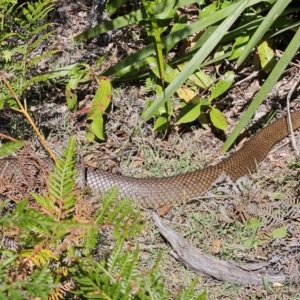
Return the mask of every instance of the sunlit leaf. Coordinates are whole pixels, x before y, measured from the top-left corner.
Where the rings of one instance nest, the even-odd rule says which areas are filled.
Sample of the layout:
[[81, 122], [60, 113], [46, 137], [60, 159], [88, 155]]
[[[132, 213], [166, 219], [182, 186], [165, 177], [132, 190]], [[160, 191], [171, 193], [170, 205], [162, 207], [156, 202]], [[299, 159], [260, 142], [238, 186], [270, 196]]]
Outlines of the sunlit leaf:
[[168, 122], [167, 118], [163, 117], [159, 117], [156, 121], [154, 126], [154, 130], [158, 131], [162, 131], [166, 130], [169, 126], [169, 120]]
[[201, 104], [195, 104], [189, 103], [191, 104], [188, 104], [180, 111], [176, 124], [188, 123], [193, 121], [197, 119], [201, 112]]
[[227, 124], [226, 120], [222, 114], [221, 111], [213, 107], [212, 107], [210, 111], [210, 117], [212, 122], [214, 126], [222, 130], [226, 130], [227, 126]]
[[274, 52], [269, 46], [267, 41], [263, 41], [258, 45], [257, 52], [258, 56], [259, 56], [262, 69], [268, 70], [272, 69], [276, 62]]
[[234, 81], [234, 72], [232, 71], [227, 71], [224, 76], [222, 76], [212, 90], [212, 92], [209, 99], [211, 101], [224, 93], [230, 88]]
[[272, 231], [272, 235], [274, 239], [281, 239], [286, 237], [287, 235], [287, 230], [286, 226], [285, 226], [278, 228]]

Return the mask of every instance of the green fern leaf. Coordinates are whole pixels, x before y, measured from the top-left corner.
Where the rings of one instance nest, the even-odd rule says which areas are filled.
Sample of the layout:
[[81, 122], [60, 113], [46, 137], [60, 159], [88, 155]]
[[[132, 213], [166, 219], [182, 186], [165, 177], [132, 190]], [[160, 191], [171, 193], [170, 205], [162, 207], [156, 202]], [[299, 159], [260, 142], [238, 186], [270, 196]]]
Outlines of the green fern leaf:
[[31, 194], [37, 203], [45, 209], [52, 214], [54, 214], [58, 210], [57, 208], [52, 201], [48, 197], [39, 195], [34, 193], [31, 193]]
[[118, 198], [118, 194], [119, 190], [117, 187], [112, 187], [114, 188], [109, 189], [104, 195], [102, 199], [102, 209], [97, 211], [95, 214], [95, 221], [94, 223], [98, 225], [102, 225], [104, 221], [104, 216], [108, 214], [109, 211], [113, 204], [114, 203], [116, 202]]
[[17, 142], [8, 142], [2, 145], [0, 149], [0, 156], [1, 158], [12, 155], [14, 153], [23, 147], [23, 142], [19, 141], [15, 141]]
[[66, 148], [63, 152], [63, 157], [59, 158], [51, 173], [49, 177], [49, 191], [50, 195], [51, 195], [57, 199], [66, 199], [66, 203], [73, 202], [74, 204], [74, 197], [71, 192], [75, 185], [76, 172], [75, 167], [75, 139], [73, 136], [69, 141], [69, 142]]
[[96, 248], [97, 244], [99, 239], [98, 240], [99, 231], [97, 228], [91, 227], [90, 230], [87, 231], [87, 233], [86, 237], [85, 237], [83, 242], [84, 246], [84, 250], [83, 251], [86, 256], [90, 255], [92, 250]]

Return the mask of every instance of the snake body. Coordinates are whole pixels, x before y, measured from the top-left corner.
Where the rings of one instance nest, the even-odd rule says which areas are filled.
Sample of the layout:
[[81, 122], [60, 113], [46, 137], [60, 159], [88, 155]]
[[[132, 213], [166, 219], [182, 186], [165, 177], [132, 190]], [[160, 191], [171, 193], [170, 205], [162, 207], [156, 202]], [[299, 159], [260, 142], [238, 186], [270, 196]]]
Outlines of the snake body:
[[[289, 134], [289, 129], [287, 117], [283, 117], [262, 129], [254, 135], [236, 152], [216, 165], [179, 175], [161, 178], [149, 178], [143, 179], [127, 177], [120, 175], [110, 173], [88, 167], [86, 170], [86, 181], [88, 186], [94, 191], [102, 195], [109, 189], [114, 186], [119, 186], [120, 197], [127, 197], [132, 199], [144, 208], [156, 208], [165, 205], [170, 205], [183, 202], [198, 197], [211, 187], [214, 182], [223, 174], [229, 176], [234, 183], [248, 172], [254, 171], [256, 167], [265, 157], [274, 144], [278, 142]], [[0, 172], [3, 176], [10, 175], [17, 172], [21, 172], [16, 160], [10, 160], [9, 165], [5, 159], [0, 160]], [[300, 127], [300, 111], [295, 111], [291, 115], [293, 129]]]

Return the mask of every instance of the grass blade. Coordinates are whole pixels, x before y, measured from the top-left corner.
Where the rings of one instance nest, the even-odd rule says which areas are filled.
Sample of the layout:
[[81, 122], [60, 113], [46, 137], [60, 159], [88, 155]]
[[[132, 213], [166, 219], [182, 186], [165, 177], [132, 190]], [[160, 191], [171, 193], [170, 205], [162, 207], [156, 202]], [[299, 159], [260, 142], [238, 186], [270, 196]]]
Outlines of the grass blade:
[[300, 29], [299, 27], [292, 40], [288, 46], [280, 59], [259, 91], [256, 95], [254, 99], [245, 113], [224, 144], [222, 151], [227, 151], [242, 130], [247, 124], [257, 109], [264, 99], [268, 94], [276, 83], [283, 72], [292, 59], [294, 55], [298, 50], [300, 46]]
[[160, 95], [147, 111], [145, 113], [145, 120], [150, 119], [155, 113], [176, 91], [188, 78], [199, 66], [207, 57], [219, 42], [231, 26], [241, 14], [247, 5], [247, 1], [243, 1], [238, 3], [236, 10], [219, 25], [218, 29], [210, 36], [206, 42], [189, 62], [179, 75], [175, 79], [166, 89], [164, 94]]
[[[74, 37], [74, 41], [79, 41], [91, 38], [96, 36], [107, 32], [113, 30], [130, 25], [131, 24], [137, 23], [148, 18], [147, 12], [145, 8], [138, 10], [121, 17], [115, 19], [111, 21], [101, 24]], [[195, 2], [194, 0], [179, 0], [175, 2], [171, 0], [167, 0], [151, 6], [153, 13], [158, 15], [157, 18], [160, 18], [159, 15], [161, 12], [170, 11], [178, 7], [187, 5], [191, 4]]]
[[[172, 44], [176, 44], [185, 38], [220, 21], [234, 13], [241, 2], [238, 2], [218, 11], [213, 14], [194, 23], [189, 25], [184, 28], [170, 34], [162, 39], [162, 47], [163, 49], [167, 47]], [[108, 76], [114, 75], [118, 77], [123, 76], [132, 72], [137, 69], [141, 68], [142, 66], [147, 65], [147, 62], [142, 62], [155, 51], [155, 46], [152, 42], [152, 44], [148, 45], [142, 49], [137, 51], [133, 54], [127, 57], [113, 66], [109, 68], [101, 75]], [[252, 0], [250, 1], [244, 1], [247, 8], [248, 7], [263, 1], [259, 0]]]
[[239, 58], [237, 62], [237, 66], [240, 66], [245, 60], [251, 52], [253, 48], [257, 45], [263, 36], [270, 27], [274, 22], [280, 15], [284, 9], [288, 6], [289, 2], [290, 1], [277, 1], [271, 9], [268, 14], [260, 25], [247, 44], [243, 52]]

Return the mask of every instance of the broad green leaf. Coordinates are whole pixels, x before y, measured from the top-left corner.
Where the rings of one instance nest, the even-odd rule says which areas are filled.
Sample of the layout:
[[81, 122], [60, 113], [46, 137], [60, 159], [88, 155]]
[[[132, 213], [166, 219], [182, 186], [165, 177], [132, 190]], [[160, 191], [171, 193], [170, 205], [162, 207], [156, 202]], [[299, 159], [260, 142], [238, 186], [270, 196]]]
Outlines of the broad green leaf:
[[154, 130], [157, 131], [162, 131], [166, 130], [169, 126], [169, 120], [168, 122], [167, 118], [163, 117], [159, 117], [156, 121], [154, 126]]
[[91, 108], [88, 114], [88, 119], [92, 119], [98, 115], [99, 114], [103, 114], [109, 105], [111, 101], [112, 94], [111, 93], [111, 85], [107, 77], [100, 77], [99, 80], [99, 88], [98, 88], [94, 97], [91, 104]]
[[197, 86], [202, 88], [205, 89], [209, 88], [213, 83], [213, 78], [205, 73], [203, 70], [200, 70], [200, 71], [193, 74], [189, 77], [189, 80], [193, 82]]
[[281, 239], [286, 237], [287, 235], [287, 230], [286, 226], [285, 226], [278, 228], [272, 231], [272, 235], [274, 239]]
[[210, 103], [205, 99], [198, 95], [196, 96], [192, 99], [191, 103], [196, 104], [202, 104], [200, 105], [205, 106], [209, 107], [210, 105]]
[[176, 125], [177, 124], [188, 123], [193, 121], [197, 119], [199, 116], [201, 112], [201, 104], [195, 104], [189, 103], [182, 109], [181, 110], [177, 119]]
[[68, 82], [66, 86], [65, 94], [68, 107], [71, 111], [75, 110], [77, 106], [77, 96], [76, 92], [75, 92], [77, 88], [79, 83], [84, 82], [91, 79], [90, 74], [90, 66], [87, 64], [81, 63], [80, 63], [73, 65], [73, 66], [68, 73], [68, 78], [69, 76]]
[[[184, 28], [188, 25], [187, 20], [187, 16], [185, 15], [181, 17], [180, 18], [177, 14], [175, 17], [174, 24], [172, 27], [171, 32], [169, 33], [173, 33], [180, 30]], [[167, 45], [166, 49], [167, 53], [178, 43], [171, 43]]]
[[230, 1], [216, 1], [209, 5], [208, 5], [202, 9], [199, 15], [199, 19], [207, 17], [213, 14], [217, 11], [228, 6], [232, 4]]
[[89, 127], [85, 135], [87, 142], [93, 142], [95, 139], [95, 135], [91, 130]]
[[96, 117], [98, 118], [94, 118], [90, 126], [91, 131], [95, 134], [97, 138], [101, 140], [105, 140], [104, 132], [103, 121], [103, 116], [104, 115], [100, 114]]
[[274, 52], [269, 46], [267, 41], [263, 41], [258, 45], [257, 50], [258, 56], [259, 56], [262, 69], [267, 70], [271, 70], [274, 66], [276, 63]]
[[[175, 79], [166, 89], [164, 94], [159, 96], [151, 107], [146, 111], [145, 115], [145, 119], [147, 120], [152, 117], [156, 110], [165, 103], [188, 78], [198, 67], [207, 57], [219, 42], [227, 31], [241, 14], [245, 8], [249, 3], [248, 1], [242, 1], [237, 3], [238, 5], [233, 7], [237, 8], [230, 16], [225, 19], [208, 39], [207, 41], [193, 57], [179, 75]], [[229, 8], [234, 5], [232, 5], [227, 8]]]
[[230, 88], [234, 81], [234, 72], [232, 71], [228, 71], [222, 76], [214, 87], [213, 86], [212, 92], [209, 99], [211, 101], [224, 93]]
[[179, 73], [180, 72], [176, 69], [173, 69], [172, 67], [167, 64], [165, 64], [165, 81], [169, 83], [171, 83], [176, 77]]
[[226, 130], [227, 126], [227, 124], [226, 120], [222, 114], [221, 111], [213, 107], [211, 107], [210, 113], [210, 117], [212, 122], [215, 127], [222, 130]]
[[[212, 77], [208, 75], [202, 70], [201, 70], [189, 76], [189, 80], [195, 85], [204, 89], [208, 88], [212, 85], [213, 81]], [[181, 72], [187, 64], [188, 63], [184, 63], [177, 66], [177, 67]], [[176, 76], [178, 74], [177, 72]]]
[[247, 227], [250, 228], [259, 229], [261, 226], [261, 221], [257, 218], [251, 218], [247, 223]]
[[[91, 107], [89, 112], [87, 116], [87, 119], [92, 121], [90, 126], [89, 127], [89, 131], [90, 131], [95, 134], [97, 138], [103, 140], [105, 139], [104, 134], [103, 119], [103, 115], [105, 111], [109, 105], [111, 101], [111, 85], [107, 77], [100, 77], [98, 81], [99, 81], [99, 87], [92, 101]], [[88, 138], [91, 139], [93, 135], [89, 134]]]
[[67, 105], [70, 110], [73, 111], [76, 109], [77, 105], [77, 94], [74, 92], [72, 91], [75, 90], [71, 87], [76, 85], [75, 84], [74, 81], [69, 81], [67, 85], [66, 86], [65, 94], [66, 98]]
[[229, 58], [231, 60], [237, 59], [243, 52], [250, 38], [249, 36], [239, 36], [241, 37], [237, 37], [234, 44], [233, 45], [231, 55]]

